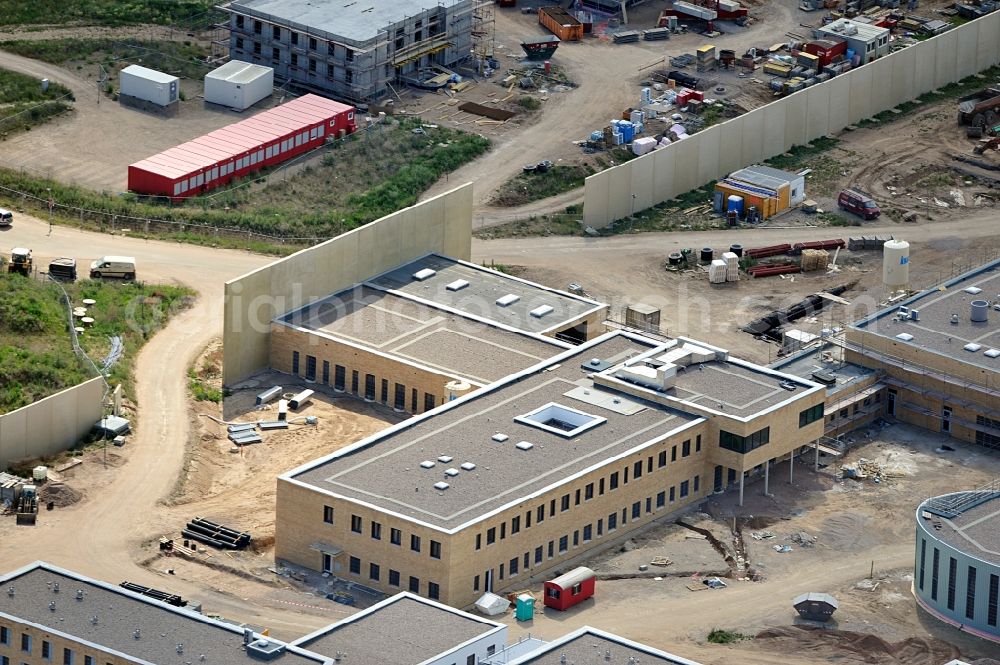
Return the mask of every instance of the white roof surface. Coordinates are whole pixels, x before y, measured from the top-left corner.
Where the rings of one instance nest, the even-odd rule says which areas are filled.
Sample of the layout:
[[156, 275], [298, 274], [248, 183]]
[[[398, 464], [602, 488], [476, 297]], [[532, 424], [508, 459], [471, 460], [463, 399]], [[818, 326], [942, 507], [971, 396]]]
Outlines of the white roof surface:
[[226, 63], [205, 75], [206, 79], [210, 78], [238, 83], [246, 83], [268, 75], [273, 73], [273, 69], [269, 67], [245, 62], [237, 60], [233, 60]]
[[160, 83], [170, 83], [178, 80], [178, 78], [164, 73], [137, 65], [131, 65], [120, 71], [123, 73]]

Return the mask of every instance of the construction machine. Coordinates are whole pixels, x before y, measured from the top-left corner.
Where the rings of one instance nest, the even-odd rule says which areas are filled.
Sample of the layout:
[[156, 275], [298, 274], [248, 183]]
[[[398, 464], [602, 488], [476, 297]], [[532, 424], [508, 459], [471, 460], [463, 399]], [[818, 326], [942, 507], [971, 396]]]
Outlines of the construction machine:
[[35, 485], [24, 485], [17, 503], [16, 514], [16, 525], [35, 525], [38, 511], [38, 499]]
[[996, 136], [994, 137], [980, 141], [973, 149], [974, 154], [979, 155], [983, 154], [988, 150], [1000, 150], [1000, 136]]
[[17, 273], [27, 277], [31, 274], [33, 267], [33, 260], [30, 249], [22, 248], [14, 248], [11, 253], [11, 259], [8, 268], [8, 273]]

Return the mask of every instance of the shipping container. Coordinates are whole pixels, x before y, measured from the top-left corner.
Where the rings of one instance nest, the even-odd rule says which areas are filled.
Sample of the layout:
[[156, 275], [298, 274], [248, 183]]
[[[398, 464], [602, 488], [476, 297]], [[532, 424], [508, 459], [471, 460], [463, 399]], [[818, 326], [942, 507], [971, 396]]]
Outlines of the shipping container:
[[121, 70], [119, 74], [119, 91], [121, 95], [150, 102], [165, 107], [179, 100], [179, 78], [137, 65], [132, 65]]
[[560, 7], [556, 6], [538, 8], [539, 23], [558, 37], [563, 41], [577, 41], [583, 39], [584, 27], [579, 20]]
[[591, 569], [584, 567], [578, 567], [557, 578], [544, 582], [544, 605], [563, 611], [593, 596], [595, 591], [596, 574]]
[[233, 60], [205, 75], [204, 82], [204, 93], [206, 102], [222, 105], [238, 110], [244, 110], [271, 95], [273, 88], [273, 68], [235, 60]]
[[181, 198], [195, 196], [267, 167], [275, 165], [322, 145], [328, 137], [339, 137], [356, 131], [355, 108], [314, 95], [308, 94], [274, 108], [174, 147], [130, 165], [128, 169], [128, 186], [130, 190], [142, 194]]

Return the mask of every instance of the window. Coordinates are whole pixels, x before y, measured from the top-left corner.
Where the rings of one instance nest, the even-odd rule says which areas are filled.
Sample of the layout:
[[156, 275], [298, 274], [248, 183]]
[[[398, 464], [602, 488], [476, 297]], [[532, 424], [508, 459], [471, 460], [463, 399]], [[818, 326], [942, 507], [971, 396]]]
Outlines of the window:
[[503, 580], [505, 576], [505, 564], [501, 563], [499, 566], [499, 572], [498, 576], [500, 580]]
[[328, 78], [333, 79], [335, 75], [335, 69], [333, 64], [329, 63], [328, 63], [326, 68], [327, 72], [327, 74], [326, 74]]
[[525, 516], [525, 528], [527, 529], [531, 527], [531, 524], [532, 512], [530, 509], [526, 511]]
[[720, 447], [739, 453], [744, 454], [763, 446], [769, 442], [769, 426], [757, 431], [748, 436], [739, 436], [720, 429]]
[[599, 537], [603, 535], [603, 518], [597, 520], [597, 536]]
[[629, 469], [627, 466], [624, 468], [623, 475], [623, 484], [628, 484], [629, 480]]
[[949, 557], [948, 591], [947, 594], [947, 607], [950, 611], [955, 609], [955, 597], [957, 568], [957, 560], [953, 557]]
[[699, 490], [700, 484], [700, 475], [696, 475], [693, 480], [693, 490], [696, 494]]
[[355, 574], [360, 574], [361, 566], [361, 562], [359, 558], [351, 556], [349, 560], [349, 569], [350, 573]]
[[996, 627], [998, 624], [998, 591], [1000, 591], [1000, 576], [992, 574], [990, 576], [988, 596], [988, 610], [987, 621], [988, 625]]
[[325, 505], [323, 509], [323, 520], [325, 523], [332, 524], [334, 523], [334, 510], [332, 506], [327, 506]]
[[612, 513], [608, 515], [607, 522], [609, 532], [616, 530], [617, 526], [617, 513]]
[[535, 547], [534, 560], [534, 564], [538, 564], [542, 563], [543, 557], [543, 550], [542, 546]]
[[574, 505], [579, 505], [581, 501], [581, 490], [576, 488], [575, 493]]
[[22, 632], [21, 637], [21, 651], [30, 654], [32, 649], [32, 636]]
[[500, 526], [500, 539], [502, 540], [506, 538], [506, 522], [502, 522]]
[[299, 374], [299, 351], [292, 351], [292, 368], [291, 370], [292, 374]]
[[439, 599], [440, 595], [440, 590], [438, 584], [434, 582], [428, 582], [428, 597], [435, 600]]
[[561, 499], [561, 511], [564, 512], [570, 509], [570, 495], [566, 493]]
[[308, 60], [308, 71], [312, 72], [316, 72], [317, 66], [316, 60], [311, 58], [309, 59]]
[[549, 559], [553, 558], [554, 554], [554, 541], [549, 540], [547, 550], [547, 555]]
[[51, 659], [51, 644], [47, 641], [43, 640], [42, 645], [42, 658], [49, 660]]
[[253, 30], [255, 34], [261, 34], [262, 32], [262, 25], [260, 21], [254, 21], [254, 23]]
[[370, 569], [369, 574], [369, 578], [375, 581], [379, 581], [380, 577], [380, 566], [374, 563], [370, 563]]
[[473, 591], [479, 591], [480, 589], [480, 577], [479, 575], [475, 575], [473, 581]]
[[411, 390], [411, 411], [416, 412], [417, 408], [418, 396], [418, 390], [415, 388]]
[[680, 497], [683, 498], [688, 495], [689, 481], [682, 481], [680, 485]]
[[419, 553], [421, 550], [421, 539], [418, 535], [411, 534], [411, 540], [410, 547], [412, 551]]
[[390, 543], [397, 546], [401, 545], [401, 531], [396, 528], [390, 528]]
[[610, 490], [614, 490], [618, 488], [619, 484], [619, 476], [618, 472], [613, 472], [610, 476], [610, 482], [609, 480]]
[[699, 434], [696, 437], [696, 452], [700, 452], [701, 450], [702, 436], [703, 435]]
[[400, 587], [400, 574], [398, 571], [390, 569], [388, 576], [388, 582], [390, 586], [396, 587]]
[[333, 573], [333, 558], [330, 554], [326, 553], [322, 553], [322, 572]]
[[[237, 37], [235, 41], [237, 50], [243, 50], [244, 46], [244, 39], [241, 37]], [[254, 46], [257, 46], [256, 42]]]
[[676, 461], [677, 457], [677, 446], [673, 445], [671, 449], [671, 462], [672, 462]]
[[940, 557], [939, 549], [934, 548], [932, 560], [932, 565], [931, 596], [932, 600], [937, 600], [938, 576]]
[[513, 576], [518, 574], [519, 566], [519, 562], [518, 557], [515, 557], [509, 560], [509, 575]]
[[362, 518], [356, 515], [352, 515], [351, 522], [351, 528], [352, 532], [361, 534], [362, 530]]
[[966, 605], [965, 610], [965, 617], [971, 620], [974, 619], [976, 584], [977, 569], [973, 566], [968, 566], [967, 573]]
[[436, 400], [435, 396], [429, 393], [425, 393], [424, 398], [424, 410], [427, 411], [432, 410], [436, 405]]
[[641, 515], [641, 501], [637, 501], [632, 504], [631, 515], [633, 519], [638, 519]]
[[330, 371], [330, 364], [328, 360], [324, 360], [322, 366], [322, 383], [325, 385], [329, 385]]
[[389, 383], [387, 379], [382, 379], [381, 384], [381, 403], [386, 404], [388, 403]]
[[311, 50], [316, 50], [317, 48], [317, 41], [314, 37], [309, 37], [308, 44], [308, 48]]
[[669, 488], [669, 500], [671, 503], [675, 501], [675, 486], [674, 488], [673, 486]]
[[272, 50], [272, 63], [280, 63], [280, 49], [275, 47]]
[[359, 372], [355, 369], [352, 373], [352, 377], [351, 392], [354, 394], [358, 394], [359, 388]]
[[476, 665], [476, 655], [474, 654], [469, 654], [466, 661], [466, 665]]
[[280, 39], [281, 31], [279, 26], [272, 26], [272, 35], [273, 39]]
[[511, 535], [517, 534], [520, 530], [520, 516], [516, 516], [511, 519]]
[[659, 452], [658, 457], [658, 463], [657, 461], [658, 468], [662, 468], [666, 466], [667, 462], [666, 451], [664, 450]]
[[94, 659], [92, 656], [86, 655], [85, 654], [84, 661], [84, 665], [95, 665]]
[[525, 570], [529, 570], [528, 569], [530, 565], [530, 554], [529, 552], [525, 552], [523, 556], [523, 566]]
[[73, 665], [74, 655], [72, 649], [64, 648], [63, 651], [63, 665]]
[[334, 388], [341, 391], [345, 390], [346, 384], [346, 368], [340, 364], [335, 365], [334, 378]]
[[434, 559], [441, 559], [441, 543], [432, 539], [430, 542], [430, 557]]
[[820, 419], [824, 418], [824, 405], [821, 403], [800, 412], [799, 417], [799, 427], [802, 428]]
[[605, 492], [605, 481], [604, 477], [599, 479], [599, 484], [598, 495], [602, 497]]
[[5, 626], [0, 626], [0, 644], [7, 646], [9, 646], [10, 642], [10, 630]]
[[406, 390], [405, 385], [396, 383], [394, 390], [394, 409], [401, 410], [405, 409], [405, 398]]
[[924, 578], [926, 554], [926, 540], [921, 539], [921, 545], [918, 576], [918, 588], [923, 591], [924, 588]]
[[565, 553], [568, 549], [568, 535], [565, 535], [559, 538], [559, 550], [560, 554]]
[[308, 381], [315, 381], [316, 377], [317, 360], [315, 356], [307, 355], [306, 360], [306, 368], [305, 379]]
[[537, 506], [536, 515], [536, 522], [539, 523], [543, 522], [545, 518], [545, 514], [544, 505]]
[[633, 468], [633, 475], [635, 479], [641, 478], [643, 471], [643, 465], [641, 460], [634, 463]]
[[240, 15], [236, 15], [235, 18], [235, 24], [237, 28], [243, 28], [244, 26], [244, 16]]
[[592, 525], [588, 524], [583, 527], [583, 540], [585, 543], [590, 541], [592, 538]]
[[646, 513], [651, 513], [652, 511], [652, 497], [647, 497], [645, 500], [645, 509]]
[[666, 496], [665, 491], [660, 491], [656, 496], [656, 508], [660, 508], [665, 506]]
[[487, 536], [486, 540], [488, 545], [494, 544], [496, 541], [496, 528], [492, 527], [487, 530]]
[[951, 420], [953, 412], [950, 407], [943, 407], [942, 411], [941, 424], [941, 431], [945, 433], [951, 433]]
[[365, 389], [364, 398], [367, 400], [374, 401], [376, 396], [376, 380], [374, 375], [370, 374], [365, 374]]
[[551, 517], [555, 515], [555, 507], [556, 503], [555, 499], [550, 500], [549, 509], [549, 516]]

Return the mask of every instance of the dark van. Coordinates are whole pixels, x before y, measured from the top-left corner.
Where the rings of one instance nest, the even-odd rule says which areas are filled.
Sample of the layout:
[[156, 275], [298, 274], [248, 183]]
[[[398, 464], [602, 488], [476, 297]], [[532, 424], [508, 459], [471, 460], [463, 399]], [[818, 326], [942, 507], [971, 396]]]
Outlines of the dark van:
[[866, 220], [872, 220], [879, 217], [881, 212], [876, 202], [868, 195], [860, 190], [849, 188], [841, 191], [838, 197], [838, 207], [842, 209], [862, 217]]
[[55, 259], [49, 263], [49, 275], [54, 279], [61, 281], [66, 281], [71, 282], [77, 280], [77, 265], [75, 259], [63, 257]]

